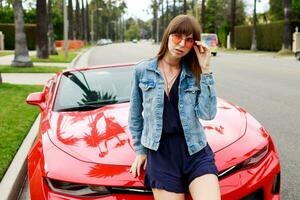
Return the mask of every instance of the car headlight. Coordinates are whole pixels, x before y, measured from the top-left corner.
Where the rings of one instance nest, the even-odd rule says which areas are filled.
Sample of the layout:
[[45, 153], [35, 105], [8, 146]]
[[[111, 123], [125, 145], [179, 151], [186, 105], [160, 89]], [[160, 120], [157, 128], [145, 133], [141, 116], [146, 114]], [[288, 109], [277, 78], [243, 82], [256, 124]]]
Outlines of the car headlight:
[[251, 167], [255, 165], [261, 161], [267, 154], [269, 150], [269, 145], [265, 145], [267, 146], [264, 146], [261, 150], [251, 157], [243, 162], [242, 164], [242, 168], [246, 168]]
[[111, 194], [109, 190], [106, 187], [102, 186], [90, 185], [74, 183], [62, 181], [46, 178], [46, 180], [50, 189], [55, 192], [70, 195], [83, 197], [87, 197], [100, 196], [107, 195]]

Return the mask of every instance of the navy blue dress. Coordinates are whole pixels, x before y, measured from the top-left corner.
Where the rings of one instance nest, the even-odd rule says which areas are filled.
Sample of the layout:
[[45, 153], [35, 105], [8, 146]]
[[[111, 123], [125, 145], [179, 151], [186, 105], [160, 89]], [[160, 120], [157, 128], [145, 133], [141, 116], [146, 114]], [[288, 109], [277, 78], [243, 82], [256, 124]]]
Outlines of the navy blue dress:
[[171, 88], [169, 98], [168, 98], [165, 92], [164, 94], [163, 123], [162, 134], [159, 147], [157, 151], [148, 149], [147, 154], [147, 163], [146, 172], [144, 180], [144, 184], [146, 188], [157, 188], [166, 190], [170, 192], [181, 193], [187, 193], [189, 184], [196, 178], [206, 174], [219, 174], [214, 160], [214, 154], [208, 143], [205, 148], [191, 156], [189, 155], [178, 110], [178, 89], [180, 77], [180, 72]]

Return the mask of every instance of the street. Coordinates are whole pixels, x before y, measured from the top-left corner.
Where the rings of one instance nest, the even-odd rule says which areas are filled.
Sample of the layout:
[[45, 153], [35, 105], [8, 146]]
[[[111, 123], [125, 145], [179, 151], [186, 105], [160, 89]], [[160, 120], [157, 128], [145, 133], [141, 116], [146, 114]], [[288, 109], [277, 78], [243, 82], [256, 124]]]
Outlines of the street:
[[[274, 57], [275, 53], [247, 53], [219, 52], [216, 57], [212, 57], [211, 64], [212, 70], [215, 76], [216, 84], [216, 89], [219, 97], [234, 103], [244, 108], [256, 118], [268, 131], [271, 135], [275, 143], [281, 162], [281, 199], [286, 200], [294, 200], [299, 199], [300, 193], [299, 187], [300, 183], [300, 172], [299, 170], [300, 162], [298, 158], [300, 150], [299, 128], [300, 120], [300, 62], [293, 57]], [[137, 61], [155, 56], [160, 46], [145, 42], [137, 43], [121, 43], [94, 47], [89, 53], [87, 60], [87, 65], [91, 66], [103, 64], [138, 62]]]
[[[280, 158], [282, 171], [281, 172], [282, 179], [281, 186], [281, 198], [285, 200], [294, 200], [299, 199], [300, 193], [299, 187], [300, 183], [300, 172], [299, 170], [300, 162], [298, 158], [300, 150], [300, 137], [299, 133], [300, 115], [300, 62], [293, 57], [276, 57], [274, 53], [245, 53], [219, 52], [216, 57], [212, 57], [211, 64], [212, 70], [215, 75], [217, 95], [244, 108], [258, 120], [270, 133], [276, 145]], [[147, 42], [116, 44], [95, 47], [90, 53], [88, 60], [88, 65], [93, 66], [99, 64], [107, 64], [127, 62], [136, 62], [142, 59], [153, 57], [159, 49], [159, 45], [153, 45]]]

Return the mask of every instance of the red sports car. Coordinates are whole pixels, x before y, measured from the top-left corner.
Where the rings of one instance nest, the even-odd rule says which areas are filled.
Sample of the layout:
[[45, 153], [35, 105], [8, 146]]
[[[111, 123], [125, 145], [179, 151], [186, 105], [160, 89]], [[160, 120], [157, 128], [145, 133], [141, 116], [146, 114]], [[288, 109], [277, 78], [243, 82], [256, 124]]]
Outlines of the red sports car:
[[[69, 69], [55, 75], [45, 86], [43, 92], [29, 94], [26, 103], [39, 106], [41, 111], [40, 132], [28, 156], [28, 171], [31, 200], [54, 199], [70, 199], [129, 200], [154, 199], [151, 191], [143, 186], [144, 171], [141, 177], [134, 178], [129, 172], [130, 166], [135, 157], [128, 126], [128, 119], [130, 86], [133, 64], [123, 64], [125, 65], [102, 66], [93, 68]], [[242, 108], [238, 106], [219, 98], [217, 115], [213, 121], [200, 121], [204, 126], [208, 140], [215, 154], [216, 163], [219, 171], [219, 178], [223, 200], [280, 200], [280, 162], [270, 135], [263, 126]], [[189, 193], [186, 199], [191, 199]]]

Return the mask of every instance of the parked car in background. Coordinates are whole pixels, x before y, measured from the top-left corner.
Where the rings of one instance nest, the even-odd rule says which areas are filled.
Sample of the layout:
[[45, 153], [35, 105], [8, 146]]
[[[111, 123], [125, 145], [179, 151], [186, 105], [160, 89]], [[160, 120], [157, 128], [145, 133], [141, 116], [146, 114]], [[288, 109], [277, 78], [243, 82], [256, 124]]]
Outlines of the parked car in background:
[[133, 43], [137, 43], [139, 41], [137, 39], [133, 39], [132, 41]]
[[[143, 185], [144, 171], [140, 177], [133, 177], [129, 171], [130, 167], [136, 156], [133, 146], [128, 126], [128, 121], [131, 81], [134, 64], [120, 64], [78, 69], [67, 69], [53, 76], [46, 84], [43, 91], [30, 94], [27, 99], [27, 103], [38, 106], [41, 111], [41, 116], [39, 132], [36, 140], [28, 156], [28, 176], [31, 200], [60, 200], [64, 199], [81, 200], [153, 200], [152, 191]], [[201, 120], [208, 141], [215, 155], [216, 164], [218, 168], [222, 200], [280, 200], [280, 162], [271, 136], [263, 126], [250, 114], [245, 109], [218, 97], [217, 114], [213, 120], [207, 121]], [[149, 80], [140, 80], [139, 87], [147, 93], [157, 90], [156, 80], [149, 78]], [[190, 94], [185, 96], [187, 101], [199, 95], [200, 89], [192, 85], [183, 89]], [[187, 200], [192, 198], [187, 194]]]
[[100, 46], [105, 45], [109, 44], [107, 43], [109, 42], [105, 39], [101, 39], [97, 41], [96, 45]]
[[112, 44], [112, 40], [111, 39], [107, 39], [101, 38], [103, 39], [98, 40], [96, 44], [96, 45], [100, 46], [105, 45]]
[[217, 34], [213, 33], [202, 33], [201, 36], [201, 41], [210, 48], [211, 54], [214, 56], [218, 55], [217, 54], [217, 50], [219, 46], [219, 44]]
[[295, 54], [296, 59], [300, 61], [300, 49], [296, 51]]
[[107, 39], [107, 43], [110, 44], [112, 44], [112, 40], [111, 39]]

